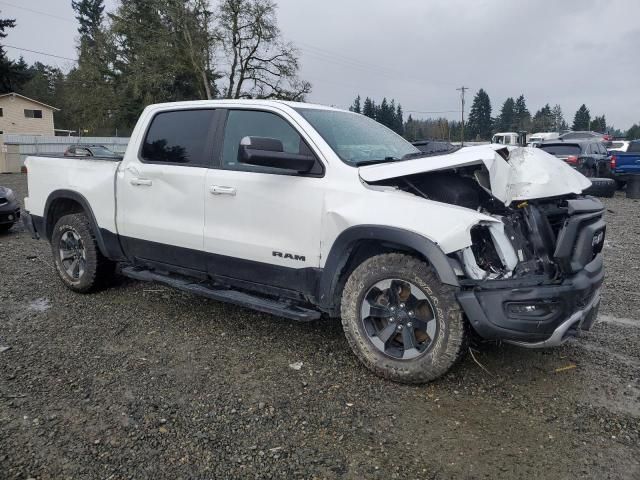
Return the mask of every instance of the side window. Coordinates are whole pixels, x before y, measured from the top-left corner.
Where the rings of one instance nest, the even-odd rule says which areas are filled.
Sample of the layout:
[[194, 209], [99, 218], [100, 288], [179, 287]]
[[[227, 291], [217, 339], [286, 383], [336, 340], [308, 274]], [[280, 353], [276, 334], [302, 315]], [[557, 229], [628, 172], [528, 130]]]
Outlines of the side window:
[[222, 168], [270, 173], [283, 173], [276, 169], [238, 163], [238, 154], [240, 141], [247, 136], [277, 139], [282, 142], [284, 152], [299, 154], [310, 154], [309, 149], [299, 134], [289, 123], [279, 116], [268, 112], [243, 110], [229, 110], [225, 130], [222, 157]]
[[143, 143], [141, 153], [141, 157], [143, 161], [154, 163], [167, 163], [192, 166], [209, 166], [211, 162], [209, 156], [212, 134], [212, 122], [215, 110], [207, 109], [185, 110], [163, 112], [158, 114], [153, 118]]

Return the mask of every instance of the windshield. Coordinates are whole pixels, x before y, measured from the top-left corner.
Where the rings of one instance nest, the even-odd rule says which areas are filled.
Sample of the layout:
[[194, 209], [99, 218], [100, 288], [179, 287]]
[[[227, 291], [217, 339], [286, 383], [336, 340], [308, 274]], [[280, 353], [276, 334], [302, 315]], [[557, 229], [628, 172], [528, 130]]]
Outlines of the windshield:
[[299, 108], [295, 110], [302, 115], [318, 132], [344, 162], [350, 165], [355, 166], [372, 163], [401, 160], [409, 157], [418, 156], [422, 153], [409, 142], [383, 125], [363, 115], [348, 112], [317, 109]]

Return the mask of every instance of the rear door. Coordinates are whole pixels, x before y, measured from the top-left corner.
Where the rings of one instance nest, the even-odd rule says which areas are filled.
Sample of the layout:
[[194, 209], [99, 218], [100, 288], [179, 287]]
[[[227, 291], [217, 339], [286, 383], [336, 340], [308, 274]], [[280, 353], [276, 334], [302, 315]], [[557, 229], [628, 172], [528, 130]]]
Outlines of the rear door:
[[132, 152], [128, 150], [123, 169], [119, 172], [117, 194], [118, 229], [127, 257], [141, 263], [157, 262], [168, 266], [204, 271], [203, 248], [204, 206], [206, 169], [211, 165], [216, 113], [214, 109], [190, 109], [158, 112], [151, 120], [142, 140], [140, 152]]
[[[208, 171], [206, 179], [204, 248], [209, 253], [208, 270], [211, 275], [228, 277], [307, 293], [313, 289], [313, 270], [319, 267], [321, 228], [324, 194], [326, 187], [323, 163], [310, 147], [310, 143], [304, 132], [295, 127], [293, 120], [281, 111], [232, 109], [228, 111], [217, 168]], [[241, 139], [248, 136], [281, 140], [285, 152], [311, 154], [316, 157], [315, 173], [301, 174], [279, 169], [242, 164], [238, 162], [238, 152]]]

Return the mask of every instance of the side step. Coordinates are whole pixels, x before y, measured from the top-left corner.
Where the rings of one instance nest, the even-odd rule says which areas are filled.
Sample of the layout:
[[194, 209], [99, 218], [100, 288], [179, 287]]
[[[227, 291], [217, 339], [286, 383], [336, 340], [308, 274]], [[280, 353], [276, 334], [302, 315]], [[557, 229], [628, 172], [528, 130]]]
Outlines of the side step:
[[148, 270], [141, 270], [131, 266], [122, 268], [121, 274], [136, 280], [158, 282], [186, 292], [229, 303], [278, 316], [285, 317], [293, 320], [306, 322], [319, 319], [321, 315], [318, 311], [301, 307], [278, 301], [264, 298], [234, 290], [212, 287], [197, 283], [185, 278], [175, 277], [158, 273]]

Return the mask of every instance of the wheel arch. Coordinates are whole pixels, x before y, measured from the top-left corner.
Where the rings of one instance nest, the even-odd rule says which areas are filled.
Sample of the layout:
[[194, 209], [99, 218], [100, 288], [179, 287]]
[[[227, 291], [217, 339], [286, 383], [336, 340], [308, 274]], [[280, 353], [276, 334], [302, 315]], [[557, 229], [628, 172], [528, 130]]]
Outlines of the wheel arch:
[[61, 189], [54, 191], [49, 195], [45, 204], [43, 223], [43, 227], [44, 235], [47, 241], [51, 241], [54, 226], [58, 219], [67, 214], [79, 213], [83, 213], [87, 215], [101, 253], [107, 258], [113, 259], [122, 257], [122, 252], [120, 248], [119, 242], [111, 240], [107, 243], [105, 239], [104, 231], [100, 229], [92, 209], [87, 199], [81, 194], [76, 191]]
[[320, 308], [333, 314], [339, 313], [339, 294], [350, 272], [366, 259], [374, 255], [395, 251], [401, 251], [409, 253], [423, 259], [434, 268], [441, 282], [454, 286], [459, 286], [459, 282], [448, 258], [436, 243], [423, 236], [411, 231], [393, 227], [374, 225], [361, 225], [348, 228], [339, 235], [334, 242], [328, 255], [319, 281], [318, 296]]

